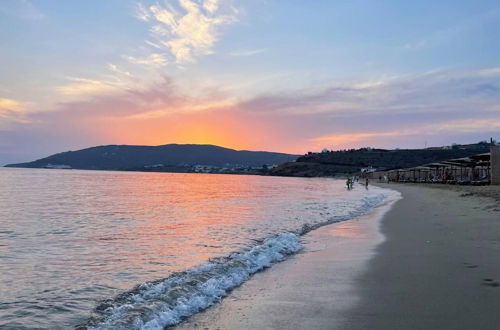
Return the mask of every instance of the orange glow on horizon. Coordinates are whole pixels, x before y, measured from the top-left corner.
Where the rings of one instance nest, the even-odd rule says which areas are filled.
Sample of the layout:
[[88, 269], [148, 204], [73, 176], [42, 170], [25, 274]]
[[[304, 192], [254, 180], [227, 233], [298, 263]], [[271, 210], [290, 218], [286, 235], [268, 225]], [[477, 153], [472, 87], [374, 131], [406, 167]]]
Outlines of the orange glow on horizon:
[[316, 132], [299, 121], [267, 114], [251, 113], [236, 109], [218, 109], [207, 111], [175, 113], [154, 118], [140, 117], [135, 118], [110, 116], [89, 118], [84, 121], [80, 120], [76, 126], [67, 128], [73, 131], [77, 129], [92, 135], [97, 136], [108, 144], [159, 145], [174, 143], [183, 144], [209, 144], [239, 150], [245, 150], [279, 152], [295, 154], [303, 154], [309, 151], [319, 151], [327, 145], [312, 138]]
[[131, 119], [123, 118], [103, 118], [97, 122], [93, 121], [88, 124], [93, 133], [99, 136], [104, 136], [106, 140], [122, 144], [160, 145], [172, 143], [187, 144], [210, 144], [240, 150], [254, 150], [277, 151], [272, 142], [287, 140], [275, 136], [281, 131], [272, 123], [262, 123], [260, 118], [252, 118], [237, 111], [221, 111], [208, 111], [189, 113], [173, 114], [158, 118], [137, 118]]

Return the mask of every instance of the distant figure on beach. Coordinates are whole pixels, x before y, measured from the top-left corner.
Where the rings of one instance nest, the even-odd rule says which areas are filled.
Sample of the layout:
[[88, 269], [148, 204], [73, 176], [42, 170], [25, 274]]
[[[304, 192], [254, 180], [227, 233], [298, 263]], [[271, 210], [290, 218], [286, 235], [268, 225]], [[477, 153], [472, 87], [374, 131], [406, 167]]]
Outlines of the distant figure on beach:
[[351, 190], [352, 189], [353, 181], [353, 180], [350, 176], [348, 179], [347, 177], [346, 185], [348, 190]]
[[365, 183], [365, 188], [368, 189], [369, 181], [369, 180], [367, 177]]

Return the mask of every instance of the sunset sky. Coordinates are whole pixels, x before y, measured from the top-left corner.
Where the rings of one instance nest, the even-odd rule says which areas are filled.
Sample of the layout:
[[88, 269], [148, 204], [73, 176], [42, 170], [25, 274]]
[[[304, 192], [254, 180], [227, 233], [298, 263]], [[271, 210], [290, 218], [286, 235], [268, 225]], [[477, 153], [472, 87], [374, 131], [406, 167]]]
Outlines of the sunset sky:
[[500, 2], [496, 0], [424, 0], [418, 1], [376, 0], [173, 0], [161, 1], [97, 0], [66, 1], [54, 0], [6, 0], [0, 2], [0, 164], [33, 160], [57, 152], [107, 144], [160, 145], [170, 143], [193, 143], [214, 144], [237, 149], [278, 151], [293, 153], [367, 146], [390, 148], [415, 148], [473, 142], [493, 138], [500, 139]]

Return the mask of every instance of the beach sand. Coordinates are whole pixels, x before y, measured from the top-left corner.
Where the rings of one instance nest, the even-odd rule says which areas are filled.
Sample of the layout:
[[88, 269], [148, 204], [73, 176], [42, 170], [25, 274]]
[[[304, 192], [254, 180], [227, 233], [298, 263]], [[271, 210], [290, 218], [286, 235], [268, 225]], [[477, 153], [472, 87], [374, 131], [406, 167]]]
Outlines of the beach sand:
[[[404, 185], [415, 185], [430, 188], [446, 190], [451, 190], [457, 192], [461, 195], [467, 195], [481, 197], [488, 197], [500, 201], [500, 186], [496, 185], [480, 186], [456, 185], [436, 184], [425, 184], [417, 183], [419, 184], [410, 183]], [[385, 187], [390, 187], [389, 185]]]
[[288, 260], [254, 276], [217, 305], [189, 319], [176, 328], [183, 329], [500, 329], [500, 204], [491, 198], [479, 197], [454, 189], [437, 189], [425, 186], [392, 184], [383, 186], [400, 191], [403, 197], [384, 215], [386, 206], [377, 208], [372, 214], [354, 220], [323, 227], [304, 236], [304, 251]]

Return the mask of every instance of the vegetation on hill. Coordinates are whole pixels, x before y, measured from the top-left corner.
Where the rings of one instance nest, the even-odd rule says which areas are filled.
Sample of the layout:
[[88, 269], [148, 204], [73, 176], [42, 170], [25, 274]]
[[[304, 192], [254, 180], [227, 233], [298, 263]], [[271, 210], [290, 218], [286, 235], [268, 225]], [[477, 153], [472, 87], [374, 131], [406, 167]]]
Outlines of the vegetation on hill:
[[454, 145], [450, 147], [418, 149], [398, 149], [392, 150], [365, 148], [336, 151], [330, 151], [318, 153], [309, 153], [300, 157], [294, 162], [290, 162], [283, 164], [271, 170], [269, 174], [280, 176], [301, 176], [305, 177], [328, 176], [332, 176], [359, 172], [362, 168], [371, 167], [381, 170], [387, 170], [401, 168], [407, 168], [419, 166], [430, 163], [442, 161], [449, 159], [460, 158], [482, 153], [489, 152], [490, 143], [481, 142], [480, 143], [467, 145]]
[[280, 164], [284, 162], [296, 160], [297, 156], [283, 153], [248, 151], [239, 151], [212, 145], [188, 145], [171, 144], [159, 146], [145, 146], [113, 145], [93, 147], [76, 151], [69, 151], [57, 154], [31, 162], [6, 165], [10, 167], [45, 168], [63, 168], [105, 170], [138, 170], [180, 172], [191, 172], [194, 166], [199, 165], [218, 167], [222, 168], [249, 167]]

